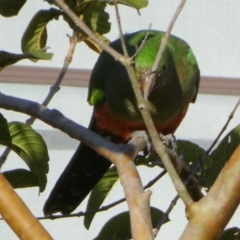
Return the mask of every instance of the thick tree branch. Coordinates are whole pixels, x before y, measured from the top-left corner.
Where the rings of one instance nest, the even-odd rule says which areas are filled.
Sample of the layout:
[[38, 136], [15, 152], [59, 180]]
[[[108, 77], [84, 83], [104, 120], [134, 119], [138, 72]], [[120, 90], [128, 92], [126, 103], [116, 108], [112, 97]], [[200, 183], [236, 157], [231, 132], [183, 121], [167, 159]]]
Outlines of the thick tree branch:
[[193, 203], [191, 206], [187, 207], [187, 216], [189, 221], [180, 239], [183, 240], [193, 239], [198, 240], [202, 239], [207, 240], [217, 239], [231, 218], [233, 214], [239, 205], [240, 201], [240, 196], [239, 192], [240, 184], [240, 144], [234, 152], [227, 163], [222, 170], [219, 175], [214, 184], [208, 193], [206, 197], [202, 198], [199, 202]]
[[[122, 157], [116, 160], [115, 165], [118, 171], [119, 177], [124, 190], [125, 196], [127, 201], [130, 214], [131, 230], [133, 239], [144, 240], [149, 239], [149, 240], [153, 239], [153, 233], [152, 229], [153, 229], [151, 221], [150, 212], [150, 207], [149, 209], [151, 192], [150, 190], [144, 191], [144, 188], [142, 186], [141, 179], [136, 168], [136, 166], [132, 160], [136, 157], [137, 152], [132, 151], [129, 148], [128, 154], [123, 155]], [[142, 139], [135, 139], [134, 142], [136, 142], [136, 148], [141, 143]]]
[[0, 93], [0, 108], [5, 108], [3, 109], [11, 110], [27, 114], [40, 120], [46, 123], [54, 128], [56, 128], [67, 134], [71, 137], [78, 140], [91, 147], [95, 151], [103, 156], [113, 162], [114, 161], [111, 157], [111, 151], [118, 153], [122, 153], [121, 147], [122, 149], [126, 145], [115, 144], [111, 142], [106, 140], [102, 137], [95, 133], [87, 129], [64, 116], [62, 113], [57, 110], [53, 109], [51, 110], [44, 106], [35, 102], [19, 98], [6, 95]]
[[[79, 140], [90, 147], [95, 151], [111, 161], [116, 166], [125, 194], [129, 207], [134, 238], [137, 239], [153, 239], [152, 227], [151, 222], [150, 214], [146, 214], [149, 210], [149, 201], [151, 193], [149, 190], [145, 192], [135, 165], [132, 160], [136, 157], [137, 153], [143, 149], [146, 145], [144, 138], [138, 138], [126, 145], [120, 144], [115, 144], [107, 140], [95, 133], [87, 129], [67, 118], [63, 114], [56, 110], [50, 110], [44, 106], [31, 101], [23, 99], [7, 96], [1, 93], [0, 94], [0, 108], [21, 112], [37, 118], [50, 125], [66, 133], [71, 137]], [[135, 219], [139, 219], [136, 224]]]
[[30, 240], [40, 239], [47, 240], [53, 239], [45, 229], [40, 223], [33, 215], [22, 200], [19, 197], [12, 188], [8, 182], [0, 172], [0, 213], [3, 218], [8, 224], [12, 229], [18, 237], [19, 239]]

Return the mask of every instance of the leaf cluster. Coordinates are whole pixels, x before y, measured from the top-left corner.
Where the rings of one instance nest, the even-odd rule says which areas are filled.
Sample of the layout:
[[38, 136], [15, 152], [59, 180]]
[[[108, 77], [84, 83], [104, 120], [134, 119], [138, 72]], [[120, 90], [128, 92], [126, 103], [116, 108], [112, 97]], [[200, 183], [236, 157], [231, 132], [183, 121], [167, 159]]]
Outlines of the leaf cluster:
[[[84, 42], [89, 48], [98, 53], [102, 51], [99, 45], [96, 43], [88, 36], [84, 32], [77, 28], [75, 23], [57, 6], [53, 0], [47, 0], [48, 3], [54, 6], [47, 9], [37, 11], [29, 23], [22, 37], [21, 42], [22, 54], [18, 54], [4, 51], [0, 51], [0, 71], [5, 67], [13, 64], [23, 59], [28, 59], [34, 62], [41, 60], [51, 60], [53, 55], [53, 54], [47, 52], [47, 44], [48, 34], [47, 27], [50, 22], [54, 20], [59, 20], [60, 16], [66, 22], [68, 23], [69, 27], [78, 32], [78, 42]], [[109, 15], [106, 10], [107, 5], [115, 4], [113, 0], [65, 0], [65, 2], [72, 11], [101, 39], [107, 43], [110, 41], [103, 35], [109, 32], [111, 28], [111, 24], [109, 21]], [[12, 0], [1, 0], [0, 5], [0, 14], [4, 17], [12, 17], [18, 15], [27, 0], [14, 1]], [[118, 0], [118, 3], [124, 4], [139, 10], [139, 9], [147, 6], [147, 0], [135, 1], [137, 0]]]
[[32, 127], [27, 124], [22, 123], [18, 122], [12, 122], [8, 123], [6, 119], [0, 113], [0, 144], [4, 145], [8, 147], [12, 150], [24, 161], [27, 166], [29, 170], [23, 169], [15, 169], [8, 171], [3, 172], [3, 174], [11, 184], [13, 188], [19, 188], [39, 186], [39, 192], [43, 192], [46, 186], [47, 180], [47, 174], [49, 169], [48, 164], [49, 159], [47, 147], [41, 135], [36, 132]]

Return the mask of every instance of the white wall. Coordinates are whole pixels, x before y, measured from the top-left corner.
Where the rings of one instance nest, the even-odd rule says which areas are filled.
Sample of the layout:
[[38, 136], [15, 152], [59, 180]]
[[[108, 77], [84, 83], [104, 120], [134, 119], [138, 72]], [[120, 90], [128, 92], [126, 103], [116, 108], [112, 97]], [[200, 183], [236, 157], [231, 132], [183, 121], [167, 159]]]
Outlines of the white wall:
[[[239, 63], [240, 57], [240, 31], [239, 27], [240, 15], [240, 5], [239, 1], [231, 0], [227, 1], [207, 0], [209, 1], [195, 0], [193, 1], [188, 1], [174, 27], [172, 33], [186, 40], [192, 47], [197, 57], [200, 67], [203, 76], [216, 76], [239, 77], [240, 73]], [[150, 0], [147, 8], [141, 10], [141, 16], [139, 16], [135, 10], [127, 7], [122, 7], [120, 13], [124, 32], [131, 32], [147, 28], [151, 22], [154, 29], [166, 30], [170, 20], [174, 13], [176, 8], [180, 1], [178, 0]], [[0, 50], [7, 50], [13, 52], [20, 52], [20, 44], [19, 40], [23, 33], [29, 21], [38, 9], [50, 8], [48, 4], [42, 1], [28, 1], [20, 13], [20, 18], [9, 18], [7, 19], [0, 17], [0, 27], [2, 30], [0, 40]], [[47, 44], [55, 55], [52, 62], [43, 61], [39, 62], [37, 66], [54, 66], [61, 67], [68, 47], [68, 39], [65, 35], [73, 33], [63, 21], [52, 21], [48, 27], [49, 39]], [[71, 67], [76, 68], [86, 68], [91, 69], [98, 55], [85, 48], [85, 44], [80, 44], [77, 49]], [[113, 7], [107, 8], [111, 14], [112, 30], [107, 36], [112, 40], [118, 37], [118, 33]], [[26, 65], [33, 64], [27, 60], [19, 63]]]
[[[196, 0], [188, 1], [172, 32], [185, 39], [192, 47], [198, 59], [202, 75], [240, 77], [239, 59], [240, 53], [240, 31], [239, 27], [240, 15], [240, 2], [231, 0], [225, 1], [210, 0], [206, 1]], [[196, 104], [191, 106], [187, 115], [176, 134], [178, 139], [182, 138], [190, 140], [198, 141], [206, 147], [215, 137], [225, 122], [238, 97], [199, 95]], [[38, 192], [37, 188], [29, 189], [22, 189], [17, 191], [26, 202], [36, 216], [42, 216], [42, 207], [55, 181], [71, 156], [77, 143], [68, 139], [58, 137], [53, 145], [52, 141], [47, 142], [50, 148], [50, 169], [51, 173], [46, 191], [38, 197]], [[125, 7], [121, 8], [121, 13], [124, 32], [130, 32], [148, 27], [149, 23], [153, 23], [153, 28], [162, 30], [166, 29], [179, 1], [175, 0], [150, 0], [148, 8], [141, 10], [141, 18], [134, 10]], [[118, 212], [122, 205], [113, 210], [97, 215], [89, 232], [84, 229], [81, 218], [50, 221], [41, 221], [55, 239], [91, 239], [95, 237], [104, 222], [114, 213]], [[40, 8], [47, 8], [48, 4], [41, 1], [28, 1], [20, 15], [22, 17], [5, 19], [0, 16], [0, 50], [7, 50], [13, 52], [20, 52], [20, 46], [19, 39], [32, 15]], [[87, 89], [63, 87], [48, 107], [59, 109], [67, 116], [87, 127], [91, 112], [91, 109], [86, 102]], [[55, 55], [53, 61], [49, 62], [39, 61], [37, 66], [61, 67], [69, 44], [65, 33], [72, 34], [66, 24], [62, 22], [52, 22], [49, 28], [49, 40], [48, 45]], [[48, 91], [48, 86], [5, 84], [0, 84], [1, 92], [20, 97], [24, 97], [41, 102]], [[184, 208], [180, 202], [170, 216], [171, 222], [164, 226], [157, 239], [177, 239], [181, 233], [186, 223], [184, 219]], [[154, 193], [151, 201], [155, 206], [159, 206], [162, 210], [166, 210], [170, 201], [175, 195], [172, 186], [167, 177], [164, 177], [162, 192], [155, 188], [151, 188]], [[77, 48], [71, 68], [92, 68], [97, 55], [86, 49], [83, 43]], [[4, 222], [0, 220], [0, 239], [17, 239]], [[3, 170], [20, 166], [24, 166], [17, 156], [12, 153]], [[60, 134], [55, 130], [38, 121], [33, 126], [40, 132], [48, 131], [52, 134]], [[24, 121], [26, 116], [4, 111], [4, 115], [10, 121], [15, 120]], [[122, 197], [122, 188], [117, 188], [109, 197], [107, 203]], [[112, 15], [112, 32], [108, 35], [110, 39], [115, 39], [118, 35], [114, 17]], [[240, 112], [238, 111], [228, 130], [239, 124]], [[143, 182], [147, 183], [154, 173], [147, 172], [144, 168]], [[69, 149], [59, 149], [55, 146], [62, 146], [69, 140]], [[21, 61], [19, 65], [32, 65], [30, 61]], [[78, 210], [85, 210], [85, 203], [83, 203]], [[239, 215], [235, 219], [235, 225], [239, 223]], [[112, 12], [114, 8], [108, 8]], [[156, 175], [159, 169], [155, 169]], [[172, 234], [171, 238], [168, 233]]]

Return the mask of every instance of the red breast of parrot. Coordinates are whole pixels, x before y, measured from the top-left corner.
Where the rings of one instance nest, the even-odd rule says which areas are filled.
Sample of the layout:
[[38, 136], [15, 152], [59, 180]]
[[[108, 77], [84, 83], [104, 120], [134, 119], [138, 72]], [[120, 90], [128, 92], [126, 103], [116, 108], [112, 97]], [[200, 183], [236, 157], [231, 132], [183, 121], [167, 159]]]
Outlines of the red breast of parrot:
[[[89, 103], [94, 106], [93, 115], [89, 127], [92, 130], [103, 136], [107, 136], [114, 141], [124, 143], [128, 141], [133, 131], [146, 130], [145, 125], [138, 107], [129, 78], [124, 66], [103, 50], [95, 65], [90, 78], [88, 98]], [[171, 35], [169, 39], [156, 73], [153, 86], [150, 91], [147, 104], [155, 125], [159, 133], [165, 134], [174, 133], [184, 117], [191, 102], [195, 103], [200, 79], [200, 73], [196, 59], [191, 49], [187, 43], [178, 37]], [[44, 213], [47, 215], [60, 211], [65, 214], [73, 211], [88, 194], [109, 168], [111, 163], [96, 153], [90, 148], [81, 143], [68, 165], [58, 180], [44, 206]], [[134, 57], [133, 64], [140, 88], [144, 91], [146, 80], [149, 75], [157, 53], [161, 39], [164, 35], [164, 32], [143, 30], [135, 33], [125, 35], [125, 39], [129, 55]], [[120, 53], [123, 53], [120, 40], [118, 39], [109, 45]], [[142, 48], [138, 49], [144, 40]], [[147, 39], [144, 39], [147, 33], [148, 35]]]

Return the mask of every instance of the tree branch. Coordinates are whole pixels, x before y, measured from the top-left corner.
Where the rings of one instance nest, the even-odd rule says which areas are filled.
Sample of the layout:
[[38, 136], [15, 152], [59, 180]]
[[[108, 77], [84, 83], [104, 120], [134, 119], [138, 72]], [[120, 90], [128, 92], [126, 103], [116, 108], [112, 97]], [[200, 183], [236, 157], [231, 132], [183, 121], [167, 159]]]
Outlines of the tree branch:
[[[123, 171], [118, 171], [120, 178], [121, 183], [122, 183], [125, 194], [129, 209], [130, 215], [131, 228], [132, 238], [135, 239], [153, 239], [153, 233], [152, 229], [153, 229], [151, 221], [150, 210], [150, 201], [151, 191], [149, 190], [145, 192], [143, 189], [138, 189], [133, 188], [136, 192], [128, 192], [129, 188], [127, 188], [128, 181], [126, 181], [127, 177], [127, 173], [125, 168], [116, 168]], [[123, 52], [125, 57], [129, 59], [129, 56], [124, 38], [122, 31], [121, 23], [120, 18], [117, 2], [117, 0], [115, 0], [114, 3], [117, 20]], [[132, 164], [130, 169], [134, 169], [137, 174], [136, 165], [128, 159], [124, 159], [124, 163], [120, 163], [121, 162], [116, 160], [116, 165], [118, 163], [127, 165]], [[141, 181], [140, 176], [135, 176], [132, 180]], [[129, 70], [133, 68], [129, 65], [125, 65], [126, 69]], [[132, 184], [137, 186], [138, 184], [133, 181]], [[130, 172], [128, 173], [131, 175], [134, 173]], [[133, 160], [137, 155], [133, 156]], [[135, 83], [139, 83], [135, 80], [134, 81]]]
[[226, 129], [229, 123], [233, 117], [237, 109], [240, 104], [240, 96], [232, 111], [229, 116], [227, 121], [224, 125], [219, 133], [216, 138], [206, 152], [207, 153], [209, 154], [212, 150], [215, 145], [218, 141], [223, 133]]
[[[53, 215], [41, 217], [37, 217], [38, 220], [43, 220], [50, 219], [54, 220], [55, 219], [65, 218], [74, 217], [79, 217], [84, 216], [95, 213], [100, 212], [106, 211], [111, 208], [126, 201], [126, 198], [122, 198], [118, 200], [107, 205], [105, 205], [98, 209], [89, 211], [90, 212], [83, 212], [81, 211], [77, 213], [73, 213], [68, 215]], [[144, 187], [144, 189], [150, 188], [153, 185], [161, 178], [166, 174], [166, 170], [164, 170], [153, 179], [147, 183]]]
[[240, 201], [239, 187], [240, 185], [240, 144], [234, 152], [227, 163], [224, 167], [210, 190], [207, 195], [198, 202], [192, 204], [191, 206], [187, 207], [187, 216], [189, 220], [187, 225], [180, 239], [183, 240], [193, 239], [198, 240], [202, 239], [207, 240], [216, 239], [221, 233], [231, 218], [233, 214], [239, 205]]
[[104, 148], [110, 149], [116, 152], [121, 152], [120, 148], [126, 145], [115, 144], [111, 142], [106, 140], [102, 137], [95, 133], [87, 129], [64, 116], [62, 113], [55, 109], [51, 110], [44, 106], [35, 102], [15, 97], [10, 96], [0, 93], [0, 108], [2, 108], [19, 112], [29, 115], [42, 121], [53, 127], [58, 129], [67, 134], [71, 137], [78, 140], [91, 147], [95, 151], [108, 159], [113, 162], [111, 155], [110, 151], [104, 151], [101, 147], [101, 143], [103, 143]]
[[173, 200], [172, 199], [171, 203], [166, 211], [162, 216], [154, 230], [154, 237], [156, 237], [161, 227], [168, 219], [170, 213], [173, 209], [177, 202], [179, 198], [179, 195], [178, 195], [176, 196], [175, 196]]
[[[63, 66], [59, 75], [55, 83], [50, 88], [50, 90], [48, 94], [44, 100], [43, 99], [42, 105], [47, 106], [50, 102], [54, 96], [59, 90], [60, 89], [60, 85], [71, 62], [74, 53], [78, 38], [78, 30], [74, 30], [73, 33], [72, 37], [69, 36], [68, 35], [70, 44], [69, 49], [65, 58]], [[0, 169], [5, 162], [11, 150], [10, 148], [6, 147], [0, 158]], [[37, 118], [31, 117], [25, 121], [27, 122], [25, 123], [32, 125], [36, 119]]]
[[73, 21], [76, 25], [82, 29], [92, 40], [99, 44], [102, 48], [125, 66], [132, 84], [133, 89], [136, 99], [138, 103], [138, 107], [143, 117], [143, 119], [146, 125], [147, 130], [152, 140], [152, 142], [155, 148], [157, 153], [160, 157], [162, 159], [163, 163], [171, 178], [175, 188], [181, 198], [186, 205], [190, 205], [193, 201], [187, 191], [185, 186], [178, 175], [160, 140], [152, 119], [147, 107], [146, 101], [144, 99], [137, 80], [135, 74], [133, 67], [131, 65], [131, 58], [125, 57], [117, 52], [104, 42], [95, 35], [86, 25], [81, 19], [77, 17], [71, 9], [61, 0], [54, 0]]
[[107, 140], [95, 133], [87, 129], [67, 118], [63, 114], [56, 110], [50, 110], [44, 106], [32, 101], [9, 96], [0, 93], [0, 108], [3, 108], [16, 111], [30, 115], [39, 119], [51, 126], [60, 130], [66, 133], [71, 137], [81, 141], [95, 151], [111, 161], [116, 166], [125, 194], [126, 199], [128, 203], [131, 219], [138, 219], [137, 223], [132, 220], [132, 233], [135, 239], [153, 239], [152, 227], [151, 222], [150, 214], [146, 214], [149, 209], [149, 201], [151, 193], [150, 190], [145, 192], [135, 165], [132, 160], [136, 157], [137, 153], [143, 149], [146, 145], [144, 138], [138, 138], [126, 145], [122, 144], [115, 144]]
[[[69, 48], [67, 53], [65, 57], [64, 63], [60, 73], [56, 81], [50, 88], [50, 90], [48, 94], [42, 103], [42, 105], [47, 106], [49, 106], [48, 105], [54, 96], [59, 90], [60, 89], [60, 85], [67, 71], [70, 64], [71, 64], [72, 60], [76, 45], [78, 41], [78, 30], [74, 30], [72, 36], [67, 35], [67, 36], [69, 39]], [[32, 125], [35, 120], [35, 118], [32, 118], [32, 117], [26, 120], [27, 125], [28, 124]]]
[[179, 5], [175, 12], [173, 17], [164, 36], [161, 40], [160, 46], [153, 65], [149, 76], [146, 85], [146, 89], [144, 92], [144, 96], [145, 100], [147, 100], [154, 81], [155, 74], [159, 64], [162, 57], [162, 55], [166, 47], [168, 40], [170, 36], [171, 31], [177, 19], [177, 18], [181, 12], [186, 2], [186, 0], [182, 0]]
[[33, 215], [22, 200], [19, 197], [12, 188], [8, 182], [0, 172], [0, 213], [3, 218], [8, 224], [18, 237], [20, 239], [30, 240], [41, 239], [48, 240], [53, 239], [45, 229], [40, 223]]
[[81, 29], [95, 42], [103, 49], [111, 55], [117, 60], [121, 62], [124, 66], [127, 62], [126, 58], [124, 58], [124, 56], [113, 49], [107, 44], [102, 40], [95, 35], [93, 31], [92, 32], [83, 21], [69, 8], [67, 4], [65, 4], [63, 0], [54, 0], [57, 5], [70, 17], [75, 24], [77, 26]]

